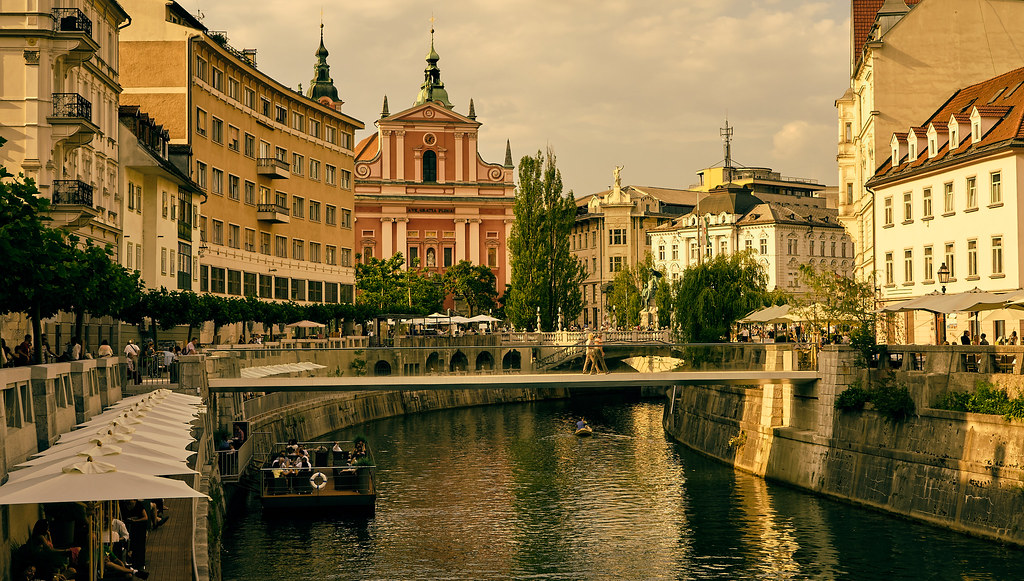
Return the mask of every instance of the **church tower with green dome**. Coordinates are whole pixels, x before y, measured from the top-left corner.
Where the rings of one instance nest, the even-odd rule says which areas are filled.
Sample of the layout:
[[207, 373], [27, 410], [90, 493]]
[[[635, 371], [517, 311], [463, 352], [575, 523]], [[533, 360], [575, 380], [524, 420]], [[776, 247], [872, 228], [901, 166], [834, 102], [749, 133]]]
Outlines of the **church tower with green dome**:
[[437, 64], [440, 58], [434, 47], [434, 30], [431, 28], [431, 45], [430, 50], [426, 57], [427, 65], [424, 72], [424, 80], [417, 98], [414, 104], [416, 106], [432, 101], [443, 104], [447, 109], [453, 109], [453, 106], [449, 100], [448, 94], [444, 87], [444, 83], [440, 79], [440, 70]]
[[337, 108], [341, 103], [338, 92], [330, 75], [330, 68], [326, 61], [329, 53], [324, 44], [323, 37], [323, 23], [321, 23], [320, 44], [316, 54], [317, 59], [314, 68], [314, 77], [310, 83], [306, 96], [314, 100], [322, 103], [332, 108]]

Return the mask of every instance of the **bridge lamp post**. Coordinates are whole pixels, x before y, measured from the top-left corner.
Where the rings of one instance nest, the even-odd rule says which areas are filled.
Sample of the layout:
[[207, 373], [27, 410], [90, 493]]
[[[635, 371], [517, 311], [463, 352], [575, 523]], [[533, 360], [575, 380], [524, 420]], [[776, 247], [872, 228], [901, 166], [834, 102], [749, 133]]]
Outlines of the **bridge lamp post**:
[[[940, 345], [946, 342], [946, 323], [944, 314], [936, 314], [936, 344]], [[938, 271], [938, 278], [941, 285], [941, 289], [943, 296], [946, 292], [946, 287], [950, 278], [950, 270], [944, 261]]]

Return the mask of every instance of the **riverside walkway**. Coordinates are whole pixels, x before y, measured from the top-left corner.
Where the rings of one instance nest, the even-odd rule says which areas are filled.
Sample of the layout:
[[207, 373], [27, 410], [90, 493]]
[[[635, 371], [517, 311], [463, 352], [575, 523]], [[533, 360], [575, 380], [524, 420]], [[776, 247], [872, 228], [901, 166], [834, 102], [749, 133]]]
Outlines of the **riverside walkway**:
[[759, 385], [776, 384], [791, 385], [813, 383], [819, 379], [819, 371], [776, 371], [750, 370], [734, 371], [725, 370], [640, 373], [619, 373], [592, 375], [577, 373], [519, 374], [481, 374], [371, 377], [367, 376], [315, 377], [288, 377], [253, 379], [239, 378], [209, 380], [210, 392], [230, 393], [235, 392], [300, 392], [323, 391], [493, 389], [508, 388], [565, 388], [576, 389], [622, 387], [667, 387], [685, 385]]

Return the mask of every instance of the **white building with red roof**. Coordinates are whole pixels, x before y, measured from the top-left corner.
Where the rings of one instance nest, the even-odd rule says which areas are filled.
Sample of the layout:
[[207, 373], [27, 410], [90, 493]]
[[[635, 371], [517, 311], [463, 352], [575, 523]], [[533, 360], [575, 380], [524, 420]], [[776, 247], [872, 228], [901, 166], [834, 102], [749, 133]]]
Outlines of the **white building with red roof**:
[[[874, 193], [875, 248], [873, 257], [878, 267], [878, 283], [883, 301], [888, 303], [936, 292], [962, 292], [977, 289], [993, 292], [1015, 290], [1024, 286], [1024, 256], [1020, 251], [1024, 235], [1024, 216], [1019, 195], [1024, 181], [1024, 67], [957, 91], [919, 126], [891, 134], [886, 152], [889, 157], [865, 185]], [[1016, 314], [1001, 310], [980, 314], [980, 332], [986, 333], [991, 341], [1015, 331], [1024, 332]], [[935, 318], [922, 314], [905, 320], [906, 335], [895, 339], [925, 343], [935, 341]], [[938, 274], [943, 265], [949, 271], [949, 280], [943, 285]], [[959, 326], [965, 328], [970, 324], [964, 315]]]

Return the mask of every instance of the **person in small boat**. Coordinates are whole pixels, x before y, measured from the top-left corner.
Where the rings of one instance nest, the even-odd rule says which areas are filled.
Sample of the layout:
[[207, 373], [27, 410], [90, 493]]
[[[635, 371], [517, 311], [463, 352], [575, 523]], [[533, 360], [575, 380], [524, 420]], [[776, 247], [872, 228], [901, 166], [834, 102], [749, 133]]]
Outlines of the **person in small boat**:
[[576, 426], [577, 430], [581, 430], [587, 427], [589, 427], [585, 419], [581, 418], [576, 422]]

